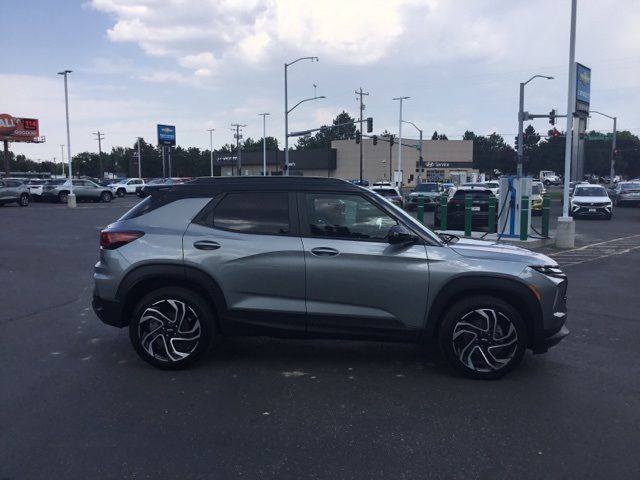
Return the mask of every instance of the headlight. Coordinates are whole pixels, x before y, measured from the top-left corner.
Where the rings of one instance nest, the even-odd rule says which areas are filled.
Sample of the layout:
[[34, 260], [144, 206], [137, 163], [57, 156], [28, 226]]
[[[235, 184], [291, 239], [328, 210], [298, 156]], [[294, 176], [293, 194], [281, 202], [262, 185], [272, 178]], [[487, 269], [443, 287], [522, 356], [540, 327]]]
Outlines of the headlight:
[[566, 276], [562, 270], [559, 267], [555, 266], [543, 265], [545, 266], [531, 266], [529, 267], [545, 275], [552, 277], [560, 277], [564, 278]]

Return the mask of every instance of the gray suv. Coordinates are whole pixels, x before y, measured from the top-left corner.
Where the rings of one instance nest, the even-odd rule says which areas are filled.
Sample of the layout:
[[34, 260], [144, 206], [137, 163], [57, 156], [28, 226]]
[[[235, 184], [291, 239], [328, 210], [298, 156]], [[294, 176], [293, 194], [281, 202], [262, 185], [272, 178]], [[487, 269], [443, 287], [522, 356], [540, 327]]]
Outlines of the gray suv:
[[157, 190], [100, 234], [100, 259], [95, 267], [93, 309], [103, 322], [118, 327], [128, 326], [132, 345], [144, 360], [159, 368], [181, 368], [204, 356], [216, 335], [265, 335], [296, 338], [345, 338], [436, 344], [453, 367], [468, 377], [487, 379], [500, 377], [517, 365], [527, 348], [541, 354], [566, 336], [566, 277], [551, 258], [519, 248], [434, 234], [403, 211], [367, 189], [336, 179], [293, 177], [242, 177], [238, 178], [208, 178]]

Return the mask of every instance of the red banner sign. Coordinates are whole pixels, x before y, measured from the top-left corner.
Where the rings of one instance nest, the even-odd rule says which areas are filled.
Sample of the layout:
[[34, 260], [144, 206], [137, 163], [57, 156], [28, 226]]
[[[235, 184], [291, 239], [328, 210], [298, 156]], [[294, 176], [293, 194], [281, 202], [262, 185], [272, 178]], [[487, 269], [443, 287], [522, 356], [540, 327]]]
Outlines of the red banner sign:
[[39, 141], [40, 134], [39, 131], [39, 120], [31, 118], [20, 118], [14, 117], [8, 114], [0, 114], [0, 141], [5, 140], [13, 142], [30, 142]]

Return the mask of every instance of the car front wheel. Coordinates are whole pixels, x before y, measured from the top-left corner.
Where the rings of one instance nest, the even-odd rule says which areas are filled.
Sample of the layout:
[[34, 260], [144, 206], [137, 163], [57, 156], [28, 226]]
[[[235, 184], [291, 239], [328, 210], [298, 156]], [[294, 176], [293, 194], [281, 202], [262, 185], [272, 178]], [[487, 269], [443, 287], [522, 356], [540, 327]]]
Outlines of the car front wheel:
[[68, 201], [68, 193], [66, 192], [60, 192], [58, 195], [58, 201], [61, 203], [67, 203]]
[[121, 198], [125, 196], [126, 194], [126, 190], [124, 189], [118, 189], [116, 195]]
[[112, 195], [110, 192], [104, 191], [106, 192], [102, 192], [100, 199], [101, 201], [106, 203], [111, 202], [113, 196]]
[[26, 194], [22, 194], [20, 197], [18, 202], [19, 206], [25, 207], [29, 205], [29, 196]]
[[527, 344], [527, 328], [519, 312], [509, 304], [498, 298], [489, 296], [475, 296], [458, 302], [446, 313], [439, 331], [439, 343], [441, 351], [451, 365], [459, 372], [468, 377], [478, 379], [497, 379], [509, 372], [522, 360]]
[[208, 351], [213, 335], [213, 314], [206, 301], [190, 290], [178, 287], [165, 287], [150, 293], [143, 298], [134, 309], [129, 328], [130, 339], [135, 350], [142, 359], [154, 366], [163, 369], [177, 369], [186, 367], [199, 359]]

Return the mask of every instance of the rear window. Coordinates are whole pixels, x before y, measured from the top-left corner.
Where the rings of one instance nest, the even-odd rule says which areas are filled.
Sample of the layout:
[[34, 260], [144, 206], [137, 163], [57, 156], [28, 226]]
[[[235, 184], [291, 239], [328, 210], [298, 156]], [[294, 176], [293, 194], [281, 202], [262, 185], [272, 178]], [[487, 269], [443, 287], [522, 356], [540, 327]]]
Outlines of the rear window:
[[479, 200], [488, 199], [492, 192], [489, 190], [457, 190], [455, 193], [453, 198], [457, 200], [464, 199], [467, 194], [471, 194], [473, 200]]
[[242, 233], [265, 234], [287, 234], [290, 230], [288, 192], [239, 192], [227, 194], [218, 204], [213, 213], [213, 227]]
[[532, 194], [535, 195], [540, 195], [542, 192], [540, 185], [534, 184], [532, 186]]
[[396, 190], [392, 189], [375, 189], [374, 192], [386, 197], [393, 197], [398, 196], [398, 194]]
[[439, 185], [436, 183], [425, 183], [417, 185], [415, 191], [418, 192], [438, 192], [439, 190]]
[[640, 182], [636, 183], [633, 183], [621, 184], [621, 189], [624, 190], [640, 190]]

